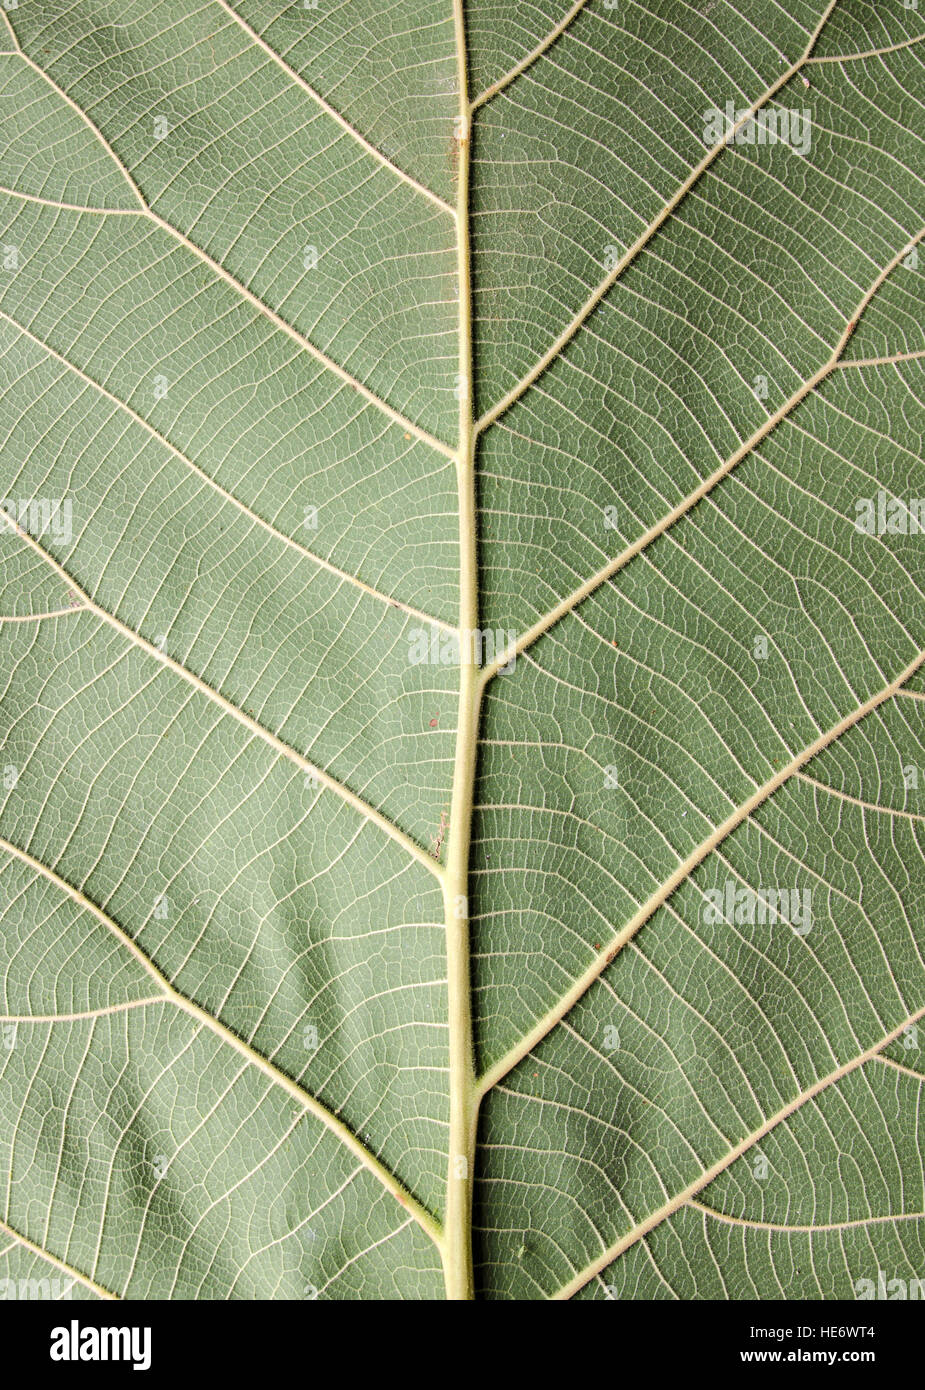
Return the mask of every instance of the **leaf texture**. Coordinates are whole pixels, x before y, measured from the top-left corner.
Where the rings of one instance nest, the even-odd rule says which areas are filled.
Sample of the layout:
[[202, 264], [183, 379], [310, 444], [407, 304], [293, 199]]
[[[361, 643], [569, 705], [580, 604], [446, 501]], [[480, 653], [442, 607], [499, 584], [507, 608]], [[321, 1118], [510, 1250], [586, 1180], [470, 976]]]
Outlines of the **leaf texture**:
[[338, 1299], [847, 1298], [864, 1279], [922, 1277], [925, 1265], [923, 1138], [925, 726], [925, 569], [914, 503], [924, 497], [925, 17], [899, 3], [633, 0], [403, 0], [302, 5], [293, 0], [26, 0], [1, 15], [0, 433], [6, 528], [0, 537], [0, 1279], [51, 1298]]

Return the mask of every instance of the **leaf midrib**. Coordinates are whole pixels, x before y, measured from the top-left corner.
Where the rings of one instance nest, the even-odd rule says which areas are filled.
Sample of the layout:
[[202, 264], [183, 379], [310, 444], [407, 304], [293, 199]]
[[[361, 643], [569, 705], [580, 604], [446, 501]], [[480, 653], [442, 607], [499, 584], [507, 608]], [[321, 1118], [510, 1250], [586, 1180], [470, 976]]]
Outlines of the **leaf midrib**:
[[[888, 362], [907, 360], [924, 355], [920, 353], [897, 354], [892, 357], [874, 358], [842, 363], [839, 361], [851, 331], [852, 322], [840, 340], [840, 346], [836, 349], [836, 355], [793, 395], [786, 405], [765, 423], [751, 440], [748, 441], [688, 498], [635, 543], [549, 612], [533, 627], [529, 629], [518, 640], [517, 651], [521, 652], [551, 627], [558, 619], [571, 611], [580, 601], [624, 566], [693, 506], [726, 475], [739, 459], [749, 452], [813, 389], [837, 366], [872, 366]], [[255, 295], [239, 282], [205, 252], [198, 247], [168, 222], [152, 210], [145, 201], [138, 186], [93, 123], [86, 115], [52, 80], [48, 75], [22, 51], [11, 25], [8, 15], [3, 14], [16, 45], [16, 51], [38, 73], [49, 82], [59, 94], [81, 117], [105, 147], [137, 196], [140, 204], [137, 214], [129, 209], [74, 209], [81, 212], [111, 212], [147, 216], [165, 231], [179, 240], [188, 249], [202, 259], [210, 269], [234, 287], [235, 290], [246, 298], [262, 314], [269, 315], [280, 329], [296, 340], [308, 352], [347, 383], [356, 389], [397, 423], [414, 434], [425, 443], [459, 464], [461, 450], [454, 449], [422, 430], [355, 379], [344, 369], [318, 349], [271, 310]], [[674, 196], [663, 208], [646, 230], [620, 261], [615, 269], [586, 301], [567, 329], [556, 341], [549, 350], [541, 357], [528, 374], [475, 424], [472, 442], [474, 445], [475, 437], [483, 432], [518, 399], [539, 377], [546, 367], [559, 356], [604, 296], [639, 252], [644, 248], [711, 162], [725, 148], [725, 140], [711, 150], [702, 162], [695, 169]], [[905, 682], [925, 659], [925, 652], [918, 654], [902, 674], [874, 697], [872, 697], [802, 753], [773, 779], [756, 792], [755, 795], [734, 813], [737, 816], [736, 825], [742, 822], [754, 809], [753, 803], [759, 804], [791, 775], [803, 775], [798, 770], [817, 752], [858, 721], [863, 716], [892, 695], [898, 693], [898, 687]], [[923, 40], [921, 37], [885, 47], [856, 54], [824, 56], [820, 58], [813, 58], [810, 55], [832, 10], [834, 9], [837, 0], [830, 1], [803, 55], [787, 72], [782, 75], [750, 108], [740, 125], [757, 111], [767, 101], [808, 62], [836, 62], [874, 56], [910, 46]], [[131, 640], [171, 667], [184, 678], [199, 684], [212, 699], [218, 694], [180, 663], [166, 656], [121, 621], [90, 599], [88, 595], [81, 590], [82, 597], [86, 600], [86, 606], [96, 613], [101, 619], [115, 627]], [[246, 716], [222, 696], [217, 697], [226, 707], [226, 712], [248, 723], [252, 732], [269, 742], [283, 755], [289, 757], [305, 770], [317, 775], [327, 785], [341, 794], [348, 791], [322, 770], [309, 763], [255, 721]], [[445, 883], [444, 871], [402, 832], [378, 812], [367, 806], [358, 798], [349, 793], [348, 798], [357, 810], [366, 818], [372, 820], [389, 834], [400, 841], [407, 852], [422, 862]], [[563, 21], [543, 42], [542, 44], [492, 89], [489, 89], [466, 107], [470, 113], [511, 82], [543, 52], [545, 52], [565, 30], [573, 18], [583, 6], [576, 3]], [[812, 1095], [833, 1079], [837, 1079], [856, 1066], [860, 1065], [876, 1051], [883, 1047], [908, 1025], [908, 1020], [894, 1034], [871, 1051], [846, 1064], [829, 1078], [824, 1079], [787, 1109], [767, 1122], [767, 1129], [791, 1112], [794, 1107]], [[439, 204], [443, 209], [451, 213], [455, 211], [441, 199], [391, 163], [371, 146], [330, 107], [329, 113], [398, 176], [415, 186], [419, 192], [424, 194]], [[217, 1], [296, 80], [328, 109], [322, 99], [222, 0]], [[690, 857], [681, 867], [685, 872], [671, 876], [656, 895], [659, 901], [652, 906], [653, 899], [641, 911], [646, 911], [645, 921], [691, 871], [696, 865]], [[587, 979], [579, 993], [572, 997], [574, 990], [567, 997], [569, 1003], [557, 1011], [557, 1018], [549, 1024], [550, 1028], [589, 987], [609, 962], [613, 958], [613, 943], [609, 949], [610, 955], [600, 963], [596, 962], [594, 974], [583, 978]], [[855, 315], [855, 322], [889, 272], [925, 234], [925, 229], [896, 256], [888, 267], [883, 270], [874, 286], [870, 289], [858, 314]], [[734, 828], [728, 820], [714, 832], [697, 852], [697, 863], [727, 834]], [[227, 1030], [228, 1036], [226, 1039], [240, 1051], [243, 1047], [247, 1052], [248, 1058], [264, 1068], [276, 1069], [264, 1058]], [[200, 1021], [207, 1026], [220, 1029], [225, 1026], [190, 1001], [185, 1001], [181, 1007], [185, 1007], [187, 1012], [195, 1012], [195, 1016], [200, 1017]], [[560, 1290], [556, 1297], [567, 1297], [596, 1273], [599, 1267], [590, 1267], [574, 1280], [567, 1288], [571, 1291]], [[69, 574], [39, 546], [33, 542], [31, 537], [23, 535], [23, 539], [32, 545], [62, 575], [73, 588], [79, 588]], [[494, 668], [487, 668], [479, 677], [479, 698], [488, 683], [509, 658], [508, 655], [495, 664]], [[301, 550], [296, 544], [254, 515], [244, 504], [237, 501], [231, 494], [223, 494], [255, 520]], [[312, 1105], [319, 1106], [320, 1104], [294, 1084], [283, 1072], [279, 1074], [291, 1088], [299, 1093], [300, 1102], [311, 1101]], [[144, 421], [142, 417], [135, 417], [169, 448], [198, 472], [197, 467], [176, 450]], [[486, 1074], [479, 1088], [479, 1098], [496, 1082], [496, 1079], [489, 1082], [489, 1078], [497, 1068]], [[649, 1219], [645, 1229], [648, 1230], [671, 1213], [664, 1209]], [[355, 583], [360, 582], [354, 577], [331, 566], [326, 566], [344, 579]], [[76, 367], [44, 344], [39, 344], [70, 368]], [[365, 1151], [357, 1139], [348, 1130], [350, 1148], [356, 1146]], [[439, 1242], [439, 1230], [429, 1213], [422, 1213], [431, 1224]], [[55, 1258], [24, 1240], [24, 1243], [35, 1249], [36, 1252], [55, 1262]], [[675, 1210], [688, 1199], [683, 1195], [672, 1204], [671, 1210]], [[461, 0], [456, 0], [455, 7], [460, 22], [463, 14]], [[698, 1183], [697, 1190], [714, 1176], [712, 1170]], [[468, 335], [472, 329], [469, 322], [464, 326], [460, 324], [461, 335]], [[31, 861], [40, 872], [53, 874], [37, 861]], [[418, 610], [408, 608], [406, 605], [398, 605], [415, 614], [431, 621], [425, 614], [419, 614]], [[326, 563], [306, 550], [307, 557], [320, 564]], [[11, 852], [23, 857], [24, 853], [18, 847], [8, 846]], [[599, 1268], [602, 1268], [616, 1255], [610, 1253], [605, 1261], [602, 1261]], [[124, 409], [130, 409], [115, 397], [109, 397]], [[639, 1227], [633, 1239], [638, 1239], [645, 1232]], [[392, 1175], [387, 1174], [389, 1182], [400, 1187]], [[503, 1076], [516, 1062], [504, 1066]], [[83, 1276], [67, 1270], [85, 1282], [90, 1282]], [[10, 1234], [17, 1239], [25, 1240], [10, 1229]], [[58, 880], [67, 891], [72, 891], [62, 880]], [[614, 940], [620, 942], [627, 928]], [[376, 597], [389, 597], [381, 595], [377, 591], [370, 590]], [[18, 324], [15, 326], [30, 337], [27, 331]], [[911, 1021], [925, 1013], [923, 1009], [919, 1014], [913, 1015]], [[202, 475], [210, 484], [217, 487], [205, 474]], [[530, 1048], [525, 1048], [519, 1056], [526, 1055]], [[506, 1064], [512, 1054], [508, 1054], [503, 1060]], [[468, 208], [466, 219], [458, 218], [459, 222], [468, 221]], [[538, 1038], [534, 1038], [529, 1047], [534, 1046]], [[93, 909], [93, 905], [86, 899], [86, 905]], [[632, 930], [638, 930], [642, 920]], [[457, 25], [457, 35], [460, 33], [460, 26]], [[90, 382], [101, 391], [104, 389]], [[99, 1290], [106, 1297], [107, 1291]], [[755, 796], [761, 799], [755, 803]], [[131, 938], [126, 937], [126, 942], [130, 942]], [[173, 987], [168, 985], [175, 995]], [[880, 810], [889, 808], [872, 808]], [[34, 339], [38, 344], [41, 340]], [[762, 1128], [762, 1133], [768, 1132]], [[461, 93], [465, 98], [465, 91]], [[396, 602], [388, 598], [389, 602]], [[545, 1027], [543, 1032], [549, 1031]], [[464, 55], [461, 56], [464, 64]], [[68, 1267], [62, 1264], [62, 1268]]]

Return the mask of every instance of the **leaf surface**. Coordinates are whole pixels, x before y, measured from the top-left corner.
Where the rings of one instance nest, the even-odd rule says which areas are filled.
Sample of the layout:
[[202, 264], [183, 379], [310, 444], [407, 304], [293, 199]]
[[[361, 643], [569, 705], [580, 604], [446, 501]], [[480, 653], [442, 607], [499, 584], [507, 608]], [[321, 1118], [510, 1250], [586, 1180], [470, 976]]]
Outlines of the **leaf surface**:
[[925, 939], [921, 917], [925, 768], [925, 570], [914, 502], [925, 496], [923, 14], [863, 0], [688, 4], [486, 0], [366, 2], [24, 0], [1, 19], [0, 438], [7, 528], [0, 538], [0, 909], [0, 1277], [52, 1297], [270, 1299], [845, 1298], [865, 1279], [921, 1277], [925, 1262], [920, 1090], [925, 1042]]

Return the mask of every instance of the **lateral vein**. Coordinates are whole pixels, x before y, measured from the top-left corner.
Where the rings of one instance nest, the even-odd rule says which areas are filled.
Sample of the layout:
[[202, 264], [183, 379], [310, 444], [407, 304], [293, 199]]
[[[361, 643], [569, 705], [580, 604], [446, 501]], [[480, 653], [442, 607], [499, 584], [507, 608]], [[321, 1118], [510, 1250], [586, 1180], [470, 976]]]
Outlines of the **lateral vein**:
[[339, 1118], [322, 1103], [214, 1016], [178, 990], [125, 930], [86, 894], [32, 854], [0, 836], [0, 847], [51, 882], [100, 922], [129, 952], [162, 991], [162, 1002], [173, 1005], [210, 1030], [285, 1091], [300, 1105], [304, 1113], [310, 1113], [330, 1130], [392, 1194], [439, 1246], [443, 1234], [435, 1219]]
[[0, 615], [0, 623], [19, 623], [38, 622], [59, 617], [71, 616], [81, 611], [82, 605], [57, 609], [33, 614], [21, 615]]
[[911, 1078], [920, 1086], [925, 1082], [925, 1074], [916, 1071], [890, 1057], [885, 1056], [881, 1051], [874, 1060]]
[[916, 1220], [925, 1218], [925, 1212], [904, 1212], [893, 1215], [882, 1215], [814, 1225], [787, 1224], [757, 1221], [729, 1216], [707, 1205], [692, 1199], [686, 1205], [722, 1223], [754, 1230], [787, 1233], [801, 1233], [814, 1234], [862, 1227], [873, 1224], [890, 1223], [908, 1220]]
[[834, 788], [799, 770], [794, 775], [800, 780], [815, 787], [833, 797], [844, 801], [864, 810], [870, 810], [880, 814], [898, 817], [920, 822], [925, 822], [925, 815], [894, 808], [882, 806], [853, 796]]
[[802, 56], [771, 84], [693, 169], [671, 197], [579, 309], [571, 321], [529, 371], [491, 408], [477, 421], [476, 430], [480, 434], [509, 409], [560, 354], [625, 270], [636, 258], [718, 156], [727, 146], [727, 139], [753, 118], [757, 111], [797, 74], [808, 60], [822, 30], [837, 1], [830, 1]]
[[47, 1261], [67, 1275], [89, 1288], [102, 1299], [111, 1300], [118, 1300], [119, 1296], [50, 1252], [17, 1231], [5, 1221], [0, 1218], [0, 1229], [37, 1256]]
[[387, 169], [450, 216], [455, 218], [457, 209], [396, 164], [365, 137], [313, 87], [236, 12], [226, 0], [215, 0], [221, 7], [281, 70], [303, 90], [347, 133], [369, 154], [373, 156]]
[[925, 236], [925, 226], [884, 267], [863, 297], [843, 331], [829, 359], [794, 392], [792, 396], [690, 494], [613, 559], [545, 614], [498, 657], [482, 670], [483, 687], [506, 665], [544, 634], [557, 622], [658, 538], [708, 494], [786, 418], [806, 396], [819, 387], [839, 365], [845, 348], [858, 322], [879, 288], [890, 274]]
[[743, 802], [677, 866], [673, 872], [601, 950], [588, 967], [553, 1008], [547, 1011], [521, 1040], [484, 1073], [479, 1082], [479, 1095], [483, 1096], [531, 1051], [574, 1006], [602, 974], [627, 943], [717, 846], [742, 823], [781, 786], [814, 757], [886, 700], [890, 699], [925, 661], [924, 648], [892, 682], [858, 706], [806, 747]]
[[127, 182], [139, 204], [139, 211], [198, 258], [257, 310], [326, 368], [385, 414], [403, 429], [445, 456], [455, 460], [456, 451], [402, 414], [314, 344], [216, 261], [204, 250], [149, 205], [136, 181], [97, 126], [75, 101], [17, 44], [18, 54], [74, 111], [98, 140]]
[[492, 98], [503, 90], [529, 67], [552, 46], [571, 24], [573, 20], [589, 1], [577, 0], [564, 17], [523, 59], [499, 79], [488, 87], [469, 104], [470, 115]]
[[898, 1037], [905, 1029], [925, 1015], [924, 1006], [906, 1019], [882, 1039], [857, 1057], [842, 1065], [801, 1092], [731, 1149], [684, 1189], [619, 1239], [552, 1296], [553, 1301], [567, 1300], [629, 1248], [681, 1208], [689, 1203], [692, 1198], [778, 1125], [808, 1101], [830, 1086], [875, 1057], [880, 1050]]
[[809, 57], [806, 62], [812, 64], [837, 63], [859, 60], [880, 56], [919, 44], [925, 40], [925, 33], [894, 44], [855, 53], [817, 56]]
[[150, 1004], [163, 1002], [163, 994], [98, 1008], [65, 1013], [16, 1015], [4, 1014], [0, 1015], [0, 1022], [20, 1024], [65, 1023], [94, 1019], [145, 1007]]
[[84, 213], [102, 216], [127, 216], [140, 217], [144, 215], [142, 208], [108, 208], [69, 203], [51, 199], [38, 195], [26, 193], [16, 189], [5, 186], [0, 186], [0, 193], [61, 211]]
[[398, 826], [323, 769], [310, 761], [247, 713], [240, 709], [187, 667], [163, 651], [95, 601], [59, 563], [26, 531], [10, 518], [9, 525], [81, 598], [84, 607], [123, 636], [183, 679], [277, 752], [339, 796], [365, 819], [376, 825], [443, 883], [444, 877], [442, 866]]
[[925, 350], [917, 350], [908, 352], [901, 352], [885, 356], [860, 359], [846, 359], [836, 364], [840, 370], [894, 364], [919, 359], [925, 356]]
[[0, 309], [0, 316], [48, 355], [127, 415], [222, 498], [233, 506], [250, 521], [315, 565], [381, 602], [451, 633], [457, 631], [455, 626], [386, 594], [313, 552], [293, 538], [280, 531], [220, 484], [129, 405], [4, 311]]

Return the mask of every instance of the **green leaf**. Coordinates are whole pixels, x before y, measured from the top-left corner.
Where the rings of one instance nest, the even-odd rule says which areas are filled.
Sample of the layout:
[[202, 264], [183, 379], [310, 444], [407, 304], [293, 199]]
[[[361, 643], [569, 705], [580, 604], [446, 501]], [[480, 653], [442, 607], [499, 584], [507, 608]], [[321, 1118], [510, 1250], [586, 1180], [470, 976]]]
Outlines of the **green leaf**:
[[683, 4], [664, 1], [322, 0], [21, 0], [1, 11], [0, 431], [5, 528], [0, 536], [0, 1286], [7, 1296], [252, 1299], [844, 1298], [925, 1272], [923, 827], [925, 823], [925, 290], [925, 9], [857, 0]]

